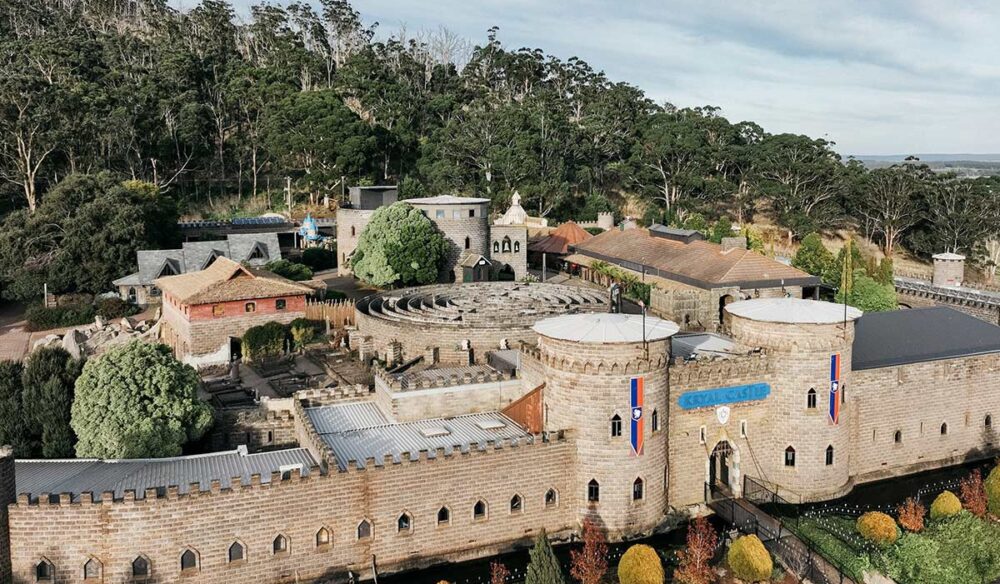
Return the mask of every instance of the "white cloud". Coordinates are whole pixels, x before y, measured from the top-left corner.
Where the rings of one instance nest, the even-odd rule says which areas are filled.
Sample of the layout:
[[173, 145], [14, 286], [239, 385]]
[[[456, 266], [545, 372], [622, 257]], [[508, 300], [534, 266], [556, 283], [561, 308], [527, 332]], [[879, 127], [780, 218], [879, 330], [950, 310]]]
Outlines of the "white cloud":
[[590, 0], [355, 0], [355, 6], [367, 21], [379, 21], [381, 34], [389, 34], [404, 22], [410, 30], [446, 26], [479, 43], [490, 26], [500, 26], [500, 39], [509, 47], [534, 46], [564, 58], [578, 56], [615, 79], [641, 86], [653, 99], [683, 105], [717, 104], [731, 120], [753, 119], [772, 132], [785, 131], [828, 137], [845, 153], [1000, 152], [1000, 35], [1000, 3], [972, 0], [953, 6], [932, 0], [843, 0], [835, 3], [812, 0], [636, 0], [632, 1]]

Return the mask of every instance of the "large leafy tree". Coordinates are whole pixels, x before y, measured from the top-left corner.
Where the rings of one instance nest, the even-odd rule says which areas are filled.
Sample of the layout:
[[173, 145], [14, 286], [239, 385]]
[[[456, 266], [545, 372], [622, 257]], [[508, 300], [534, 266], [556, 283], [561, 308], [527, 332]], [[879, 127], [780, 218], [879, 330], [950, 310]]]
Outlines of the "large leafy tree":
[[375, 286], [383, 287], [424, 284], [435, 282], [447, 253], [447, 242], [431, 221], [418, 210], [403, 202], [377, 210], [361, 235], [351, 260], [352, 270], [357, 277]]
[[185, 444], [201, 437], [212, 424], [211, 409], [197, 398], [199, 379], [194, 369], [177, 361], [166, 346], [133, 341], [114, 348], [87, 362], [76, 383], [71, 425], [78, 437], [76, 453], [78, 457], [120, 458], [163, 457], [180, 455]]
[[74, 392], [74, 385], [81, 372], [83, 362], [75, 359], [61, 347], [42, 347], [32, 352], [27, 359], [22, 376], [23, 393], [22, 398], [23, 414], [33, 440], [40, 445], [40, 455], [46, 458], [68, 458], [73, 456], [75, 439], [70, 423], [70, 415]]
[[0, 272], [6, 283], [3, 294], [10, 298], [26, 299], [39, 297], [45, 283], [53, 293], [74, 292], [102, 293], [109, 289], [112, 281], [134, 270], [136, 250], [170, 247], [178, 240], [176, 221], [179, 213], [172, 199], [162, 195], [153, 185], [132, 181], [121, 183], [107, 172], [96, 175], [70, 175], [50, 192], [35, 213], [19, 211], [7, 216], [0, 231]]

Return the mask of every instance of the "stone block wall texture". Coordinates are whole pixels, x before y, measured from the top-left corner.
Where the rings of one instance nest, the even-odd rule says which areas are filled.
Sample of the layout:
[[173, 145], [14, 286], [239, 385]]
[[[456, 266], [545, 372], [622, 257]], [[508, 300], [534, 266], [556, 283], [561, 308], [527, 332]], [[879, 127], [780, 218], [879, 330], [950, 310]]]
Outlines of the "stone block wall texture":
[[10, 552], [11, 546], [8, 518], [8, 508], [16, 502], [14, 458], [13, 451], [9, 446], [0, 445], [0, 584], [13, 584], [11, 568], [12, 569]]
[[362, 232], [367, 225], [375, 211], [343, 208], [337, 210], [337, 232], [338, 273], [343, 276], [352, 274], [348, 259], [356, 248], [358, 241]]
[[919, 293], [901, 288], [897, 288], [897, 300], [901, 306], [911, 308], [923, 308], [939, 306], [949, 307], [995, 325], [1000, 325], [1000, 303], [993, 304], [971, 301], [948, 295], [944, 290], [940, 293]]
[[[577, 343], [541, 336], [537, 348], [522, 353], [522, 361], [534, 359], [540, 362], [545, 372], [544, 405], [544, 426], [549, 431], [571, 429], [576, 451], [576, 472], [572, 476], [577, 506], [576, 513], [579, 520], [592, 515], [610, 530], [613, 537], [631, 536], [649, 532], [661, 522], [667, 508], [667, 446], [666, 435], [668, 342], [664, 341], [620, 344]], [[630, 379], [634, 377], [643, 377], [644, 383], [643, 454], [634, 455], [630, 441], [631, 407]], [[596, 479], [600, 489], [600, 502], [587, 502], [588, 482]], [[643, 480], [643, 499], [633, 501], [633, 483], [637, 478]], [[612, 436], [612, 418], [616, 414], [621, 420], [621, 436]], [[653, 432], [652, 419], [655, 410], [660, 421], [660, 430]]]
[[[257, 311], [250, 313], [242, 312], [244, 303], [240, 302], [222, 317], [211, 317], [211, 305], [195, 306], [191, 308], [192, 316], [191, 320], [181, 312], [181, 308], [173, 304], [169, 298], [163, 305], [163, 316], [176, 337], [167, 343], [175, 348], [177, 356], [192, 355], [196, 356], [218, 352], [220, 348], [228, 344], [230, 337], [241, 337], [246, 330], [272, 321], [287, 324], [297, 318], [305, 318], [305, 304], [304, 297], [289, 297], [286, 310], [280, 311], [263, 309], [268, 306], [273, 306], [272, 299], [258, 301]], [[203, 316], [204, 309], [208, 310], [208, 317]], [[194, 319], [199, 313], [203, 317]]]
[[934, 258], [933, 263], [933, 272], [932, 283], [937, 286], [961, 286], [964, 281], [964, 270], [965, 264], [964, 259], [948, 259]]
[[375, 382], [376, 400], [383, 412], [391, 414], [394, 419], [401, 422], [437, 418], [446, 418], [471, 413], [499, 411], [523, 396], [531, 388], [526, 388], [521, 380], [515, 378], [482, 383], [474, 383], [400, 391], [390, 388], [383, 380], [376, 376]]
[[[525, 226], [512, 225], [508, 226], [496, 225], [490, 225], [490, 251], [488, 256], [494, 263], [494, 269], [499, 270], [504, 263], [513, 267], [515, 279], [519, 281], [527, 275], [527, 230]], [[511, 247], [509, 252], [503, 252], [503, 241], [505, 237], [510, 237]]]
[[[852, 429], [852, 471], [859, 483], [954, 464], [969, 459], [989, 457], [1000, 444], [996, 420], [1000, 420], [1000, 355], [986, 355], [959, 359], [951, 359], [853, 372], [854, 391], [848, 390], [848, 403], [856, 410], [855, 423]], [[901, 433], [901, 442], [894, 441], [897, 430]]]
[[442, 218], [435, 218], [431, 212], [430, 218], [446, 238], [447, 249], [445, 262], [441, 269], [440, 282], [446, 282], [453, 281], [462, 283], [463, 275], [463, 268], [458, 265], [459, 257], [464, 253], [480, 254], [486, 258], [490, 258], [489, 243], [489, 222], [484, 213], [475, 217], [466, 217], [455, 219], [450, 217]]
[[[14, 574], [17, 582], [34, 582], [34, 565], [44, 557], [55, 566], [57, 584], [83, 583], [83, 565], [92, 557], [102, 562], [105, 584], [131, 582], [131, 562], [141, 554], [150, 559], [153, 583], [240, 584], [251, 582], [310, 582], [346, 576], [347, 571], [369, 576], [373, 559], [382, 573], [421, 566], [431, 561], [458, 560], [487, 556], [528, 543], [541, 527], [554, 535], [576, 528], [574, 492], [567, 481], [574, 463], [572, 445], [567, 442], [542, 443], [539, 439], [535, 444], [411, 461], [363, 470], [311, 476], [283, 481], [275, 474], [272, 483], [221, 490], [215, 485], [212, 493], [179, 496], [173, 488], [161, 499], [131, 500], [70, 503], [67, 497], [61, 504], [28, 504], [26, 497], [10, 507]], [[181, 574], [180, 557], [186, 548], [198, 553], [199, 568]], [[236, 540], [246, 546], [246, 560], [229, 564], [226, 551]], [[357, 526], [365, 519], [373, 526], [371, 539], [358, 540]], [[273, 553], [273, 540], [280, 534], [289, 539], [289, 551]], [[412, 516], [412, 530], [399, 532], [396, 521], [403, 512]], [[321, 527], [332, 531], [332, 545], [317, 545], [316, 536]], [[472, 509], [479, 499], [487, 504], [487, 517], [474, 519]], [[511, 512], [509, 500], [517, 493], [524, 499], [521, 512]], [[557, 505], [545, 506], [545, 494], [550, 488], [558, 491]], [[437, 513], [444, 506], [450, 510], [450, 522], [438, 524]], [[555, 473], [530, 472], [536, 469], [560, 469]]]

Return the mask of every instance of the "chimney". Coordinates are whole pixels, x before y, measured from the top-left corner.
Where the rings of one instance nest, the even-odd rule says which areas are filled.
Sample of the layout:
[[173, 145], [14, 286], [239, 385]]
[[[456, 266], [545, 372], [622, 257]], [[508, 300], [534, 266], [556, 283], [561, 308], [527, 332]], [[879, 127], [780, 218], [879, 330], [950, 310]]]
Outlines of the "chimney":
[[747, 238], [743, 235], [738, 237], [723, 237], [721, 240], [722, 251], [728, 251], [734, 249], [747, 250]]
[[935, 286], [961, 286], [964, 280], [964, 266], [965, 256], [949, 252], [937, 254], [933, 256], [933, 260], [934, 266], [932, 284]]
[[11, 546], [9, 526], [9, 511], [8, 506], [16, 502], [15, 469], [13, 449], [11, 446], [0, 446], [0, 584], [12, 584], [13, 580], [11, 558]]

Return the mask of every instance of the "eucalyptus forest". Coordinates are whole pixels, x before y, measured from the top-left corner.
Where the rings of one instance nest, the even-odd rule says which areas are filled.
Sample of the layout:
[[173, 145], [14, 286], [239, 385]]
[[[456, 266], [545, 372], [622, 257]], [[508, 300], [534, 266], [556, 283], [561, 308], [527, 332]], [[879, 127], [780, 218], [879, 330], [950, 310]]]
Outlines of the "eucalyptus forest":
[[[486, 196], [502, 209], [517, 190], [529, 212], [555, 221], [593, 219], [601, 210], [650, 222], [696, 225], [724, 219], [742, 225], [765, 218], [798, 240], [810, 233], [849, 229], [876, 243], [890, 258], [899, 247], [919, 256], [945, 251], [963, 252], [988, 269], [1000, 261], [998, 179], [964, 179], [932, 171], [917, 160], [872, 170], [838, 153], [834, 143], [800, 134], [771, 133], [752, 121], [731, 121], [717, 107], [658, 103], [627, 81], [611, 79], [578, 57], [552, 56], [542, 49], [506, 47], [501, 29], [469, 41], [443, 27], [431, 31], [389, 30], [367, 20], [347, 0], [259, 4], [243, 15], [222, 0], [205, 0], [182, 12], [159, 0], [0, 0], [0, 200], [6, 217], [0, 241], [0, 271], [7, 297], [24, 297], [42, 281], [57, 281], [59, 291], [105, 292], [111, 279], [128, 271], [137, 248], [169, 244], [176, 234], [168, 224], [183, 215], [216, 216], [240, 212], [249, 202], [284, 194], [309, 205], [358, 184], [399, 184], [402, 198], [440, 194]], [[86, 278], [76, 277], [84, 252], [102, 258]]]

